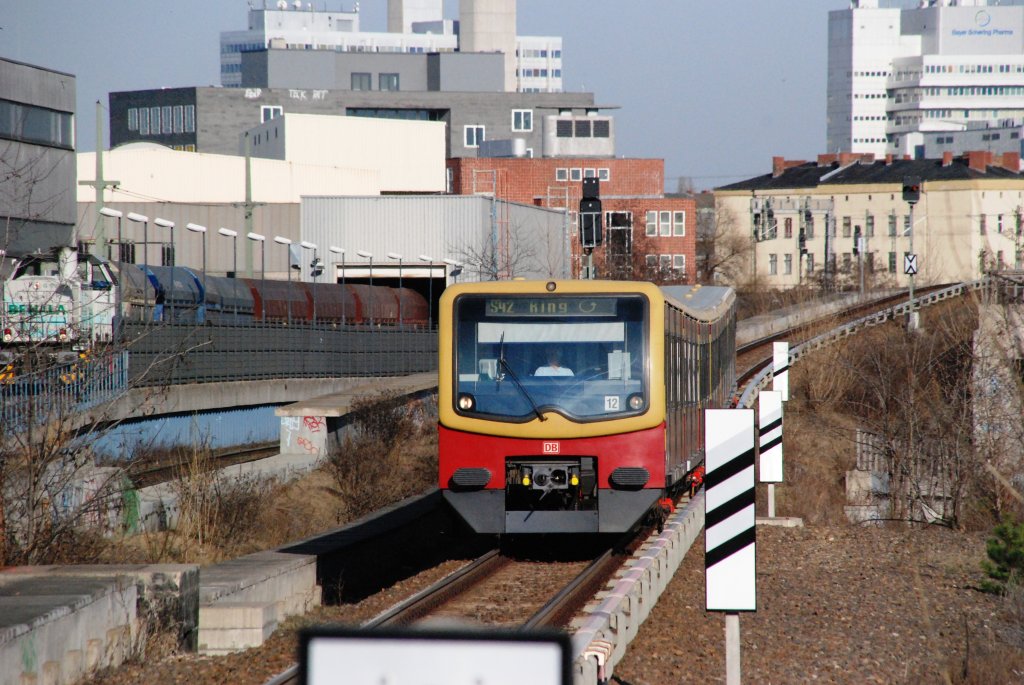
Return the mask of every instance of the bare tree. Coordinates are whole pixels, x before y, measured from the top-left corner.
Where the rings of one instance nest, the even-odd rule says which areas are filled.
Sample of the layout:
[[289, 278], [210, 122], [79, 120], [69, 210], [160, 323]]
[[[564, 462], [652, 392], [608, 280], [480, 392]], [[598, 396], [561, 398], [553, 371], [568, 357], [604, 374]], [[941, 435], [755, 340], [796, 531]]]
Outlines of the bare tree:
[[746, 271], [754, 247], [750, 237], [743, 233], [735, 216], [727, 207], [720, 207], [699, 211], [697, 218], [697, 277], [700, 283], [723, 283], [736, 284]]

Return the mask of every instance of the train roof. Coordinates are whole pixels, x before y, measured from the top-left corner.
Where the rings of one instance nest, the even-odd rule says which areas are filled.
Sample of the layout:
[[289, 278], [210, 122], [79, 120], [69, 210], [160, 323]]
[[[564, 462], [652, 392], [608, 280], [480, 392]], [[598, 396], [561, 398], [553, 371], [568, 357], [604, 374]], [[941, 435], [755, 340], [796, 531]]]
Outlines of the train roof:
[[661, 290], [666, 298], [692, 317], [704, 321], [710, 321], [718, 318], [731, 308], [735, 300], [735, 294], [732, 288], [720, 286], [708, 286], [697, 285], [693, 286], [661, 286]]

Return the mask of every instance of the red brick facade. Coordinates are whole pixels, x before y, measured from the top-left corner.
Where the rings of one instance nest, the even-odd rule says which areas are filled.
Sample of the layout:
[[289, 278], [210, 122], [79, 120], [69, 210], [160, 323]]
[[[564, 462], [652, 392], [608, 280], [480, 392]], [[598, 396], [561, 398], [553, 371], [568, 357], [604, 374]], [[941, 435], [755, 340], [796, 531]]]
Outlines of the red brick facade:
[[[447, 161], [453, 194], [487, 193], [514, 202], [570, 210], [574, 228], [581, 195], [582, 177], [599, 177], [602, 208], [605, 218], [604, 244], [593, 251], [598, 277], [649, 280], [663, 284], [695, 283], [696, 261], [696, 204], [692, 198], [665, 198], [664, 193], [664, 161], [658, 159], [529, 158], [458, 158]], [[578, 277], [582, 259], [577, 230], [573, 230], [573, 277]]]

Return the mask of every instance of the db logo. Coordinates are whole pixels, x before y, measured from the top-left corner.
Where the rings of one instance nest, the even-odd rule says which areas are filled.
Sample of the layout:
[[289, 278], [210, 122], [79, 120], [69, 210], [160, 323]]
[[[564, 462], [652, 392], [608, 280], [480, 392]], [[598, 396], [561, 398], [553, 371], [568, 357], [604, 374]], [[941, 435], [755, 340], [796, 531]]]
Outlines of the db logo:
[[543, 454], [560, 454], [560, 442], [543, 442]]

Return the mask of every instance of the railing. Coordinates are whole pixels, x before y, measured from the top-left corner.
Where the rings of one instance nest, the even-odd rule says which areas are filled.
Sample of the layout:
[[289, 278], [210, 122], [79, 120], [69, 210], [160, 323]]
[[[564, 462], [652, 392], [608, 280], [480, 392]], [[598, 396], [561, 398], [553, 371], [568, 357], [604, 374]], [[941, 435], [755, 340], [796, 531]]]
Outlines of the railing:
[[8, 383], [0, 385], [0, 436], [6, 437], [20, 433], [32, 426], [70, 422], [76, 414], [117, 397], [128, 388], [128, 352], [119, 352], [84, 359], [74, 363], [53, 367], [21, 376]]
[[422, 328], [310, 325], [258, 324], [205, 326], [170, 324], [128, 324], [125, 332], [130, 352], [129, 380], [133, 387], [177, 384], [300, 378], [325, 378], [405, 375], [437, 369], [437, 331]]

